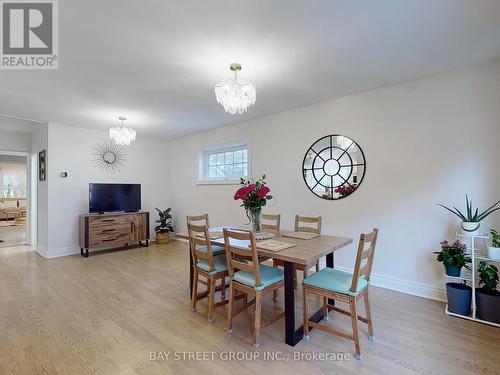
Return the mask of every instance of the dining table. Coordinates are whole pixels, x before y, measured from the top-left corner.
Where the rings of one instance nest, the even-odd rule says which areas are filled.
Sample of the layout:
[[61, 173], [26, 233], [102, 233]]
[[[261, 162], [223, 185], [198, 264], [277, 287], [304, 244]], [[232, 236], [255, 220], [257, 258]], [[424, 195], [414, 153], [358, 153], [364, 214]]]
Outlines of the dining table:
[[[316, 237], [308, 239], [289, 237], [294, 232], [283, 230], [267, 230], [265, 231], [273, 234], [272, 240], [292, 244], [293, 246], [276, 252], [259, 248], [259, 243], [266, 240], [257, 240], [257, 252], [260, 257], [268, 259], [277, 259], [284, 262], [284, 293], [285, 343], [291, 346], [295, 346], [303, 337], [303, 325], [296, 329], [295, 289], [294, 270], [296, 265], [313, 267], [320, 258], [326, 257], [326, 267], [334, 268], [334, 252], [345, 247], [353, 242], [352, 238], [321, 234]], [[216, 233], [221, 233], [224, 228], [247, 230], [247, 225], [237, 226], [213, 227], [209, 228], [209, 232]], [[220, 246], [224, 246], [224, 237], [211, 236], [210, 241], [212, 245]], [[323, 313], [323, 308], [321, 308], [311, 316], [311, 320], [318, 322], [324, 318]], [[249, 246], [249, 241], [240, 241], [231, 239], [233, 245], [245, 248]], [[193, 267], [193, 261], [190, 248], [190, 290], [192, 293]], [[187, 233], [176, 233], [174, 238], [188, 240], [190, 239]], [[334, 304], [334, 300], [328, 303]]]

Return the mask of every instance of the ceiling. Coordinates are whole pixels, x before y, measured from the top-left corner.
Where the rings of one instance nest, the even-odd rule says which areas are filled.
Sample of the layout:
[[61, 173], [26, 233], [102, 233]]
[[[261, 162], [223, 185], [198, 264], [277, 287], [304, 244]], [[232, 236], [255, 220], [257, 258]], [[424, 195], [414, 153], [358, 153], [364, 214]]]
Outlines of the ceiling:
[[[183, 1], [77, 0], [69, 2], [59, 1], [59, 69], [54, 71], [0, 71], [0, 113], [76, 126], [103, 129], [118, 124], [117, 116], [123, 115], [129, 118], [128, 125], [136, 128], [138, 134], [168, 139], [226, 124], [238, 122], [406, 80], [438, 73], [500, 57], [500, 0], [376, 0], [323, 0]], [[213, 87], [218, 80], [231, 77], [228, 65], [238, 61], [244, 66], [240, 78], [253, 80], [257, 87], [257, 102], [245, 115], [229, 115], [216, 103]]]

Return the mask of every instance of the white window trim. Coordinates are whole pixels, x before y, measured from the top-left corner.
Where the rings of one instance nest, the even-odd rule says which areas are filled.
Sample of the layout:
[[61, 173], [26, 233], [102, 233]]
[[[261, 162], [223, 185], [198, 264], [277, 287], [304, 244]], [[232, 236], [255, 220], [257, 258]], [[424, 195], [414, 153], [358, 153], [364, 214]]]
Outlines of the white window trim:
[[240, 178], [229, 178], [209, 179], [203, 178], [208, 175], [206, 160], [206, 154], [215, 151], [228, 151], [244, 146], [247, 148], [247, 178], [252, 175], [251, 150], [251, 144], [250, 139], [246, 139], [210, 147], [204, 149], [199, 152], [198, 159], [197, 181], [196, 185], [240, 185]]

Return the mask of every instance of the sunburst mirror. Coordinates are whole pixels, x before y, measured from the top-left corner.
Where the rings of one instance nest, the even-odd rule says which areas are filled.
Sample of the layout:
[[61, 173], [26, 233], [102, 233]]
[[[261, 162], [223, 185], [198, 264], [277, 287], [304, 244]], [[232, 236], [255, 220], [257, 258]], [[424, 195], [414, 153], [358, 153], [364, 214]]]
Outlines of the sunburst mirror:
[[104, 141], [104, 142], [95, 146], [92, 153], [95, 166], [103, 171], [109, 171], [114, 173], [120, 170], [125, 164], [126, 159], [125, 154], [121, 147], [112, 142]]

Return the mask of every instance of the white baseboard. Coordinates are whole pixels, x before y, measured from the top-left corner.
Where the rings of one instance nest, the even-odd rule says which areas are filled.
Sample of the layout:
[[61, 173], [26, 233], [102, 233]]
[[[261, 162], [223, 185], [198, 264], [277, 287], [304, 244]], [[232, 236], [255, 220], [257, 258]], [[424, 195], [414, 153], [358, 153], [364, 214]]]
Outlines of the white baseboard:
[[[412, 295], [426, 298], [441, 301], [446, 301], [446, 293], [445, 289], [439, 288], [433, 285], [398, 278], [380, 274], [372, 273], [370, 280], [370, 285], [376, 286], [396, 291]], [[345, 267], [334, 267], [337, 269], [348, 272], [352, 272], [352, 269]]]
[[80, 254], [80, 248], [78, 247], [68, 247], [64, 248], [52, 249], [48, 250], [46, 254], [40, 254], [46, 258], [53, 258], [71, 255], [78, 254]]

